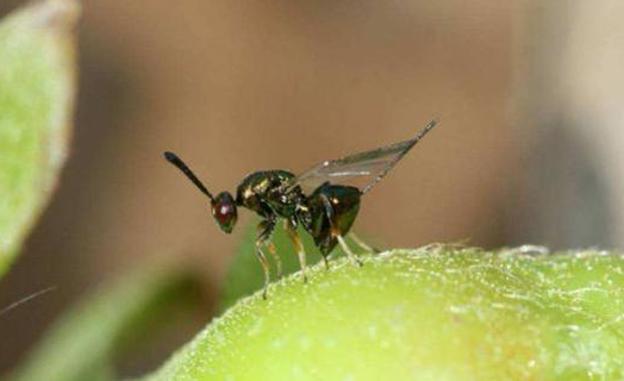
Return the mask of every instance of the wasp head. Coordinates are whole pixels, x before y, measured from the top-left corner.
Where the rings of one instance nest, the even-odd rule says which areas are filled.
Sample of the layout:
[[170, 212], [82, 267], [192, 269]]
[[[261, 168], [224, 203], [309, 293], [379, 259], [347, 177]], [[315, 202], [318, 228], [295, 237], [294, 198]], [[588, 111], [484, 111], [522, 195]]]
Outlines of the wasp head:
[[213, 199], [211, 204], [212, 208], [212, 214], [219, 227], [226, 233], [231, 233], [237, 221], [237, 209], [235, 201], [231, 194], [228, 192], [221, 192]]
[[165, 159], [176, 167], [192, 181], [199, 190], [211, 200], [211, 204], [212, 214], [220, 228], [227, 233], [231, 233], [235, 225], [237, 218], [237, 212], [236, 203], [230, 192], [221, 192], [215, 197], [210, 193], [204, 185], [195, 175], [191, 170], [177, 155], [172, 152], [165, 152], [164, 155]]

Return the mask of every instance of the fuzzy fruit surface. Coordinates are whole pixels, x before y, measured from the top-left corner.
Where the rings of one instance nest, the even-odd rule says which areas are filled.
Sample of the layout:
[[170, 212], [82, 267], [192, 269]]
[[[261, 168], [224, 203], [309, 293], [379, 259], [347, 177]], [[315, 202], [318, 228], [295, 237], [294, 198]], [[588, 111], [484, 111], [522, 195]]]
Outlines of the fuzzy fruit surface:
[[317, 265], [310, 271], [308, 284], [303, 284], [296, 274], [271, 285], [267, 302], [257, 294], [240, 301], [171, 358], [162, 369], [144, 379], [149, 380], [355, 380], [618, 380], [624, 377], [624, 260], [620, 255], [597, 252], [527, 255], [514, 251], [485, 252], [479, 249], [437, 246], [413, 250], [396, 250], [365, 258], [363, 268], [358, 268], [342, 259], [334, 261], [329, 272]]

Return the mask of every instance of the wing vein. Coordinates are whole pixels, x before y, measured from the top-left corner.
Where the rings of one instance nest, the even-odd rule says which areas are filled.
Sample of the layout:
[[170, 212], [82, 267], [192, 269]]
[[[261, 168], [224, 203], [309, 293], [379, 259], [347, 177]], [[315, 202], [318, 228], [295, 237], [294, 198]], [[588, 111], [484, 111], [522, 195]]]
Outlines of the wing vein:
[[419, 132], [410, 142], [406, 148], [393, 160], [375, 177], [373, 181], [368, 184], [362, 189], [361, 193], [364, 194], [374, 187], [381, 179], [386, 176], [389, 171], [393, 168], [395, 164], [399, 161], [430, 131], [437, 125], [437, 120], [433, 120], [428, 123], [426, 127]]

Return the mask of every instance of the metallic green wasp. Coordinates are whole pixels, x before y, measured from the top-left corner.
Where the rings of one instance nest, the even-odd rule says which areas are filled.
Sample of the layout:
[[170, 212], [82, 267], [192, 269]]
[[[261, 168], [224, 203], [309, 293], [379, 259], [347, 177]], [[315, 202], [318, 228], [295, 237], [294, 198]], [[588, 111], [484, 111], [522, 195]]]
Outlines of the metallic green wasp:
[[[432, 121], [412, 139], [335, 160], [322, 162], [297, 176], [290, 172], [282, 170], [271, 170], [254, 172], [243, 179], [236, 191], [236, 198], [228, 192], [222, 192], [213, 196], [191, 170], [175, 153], [164, 152], [165, 159], [178, 168], [210, 199], [212, 214], [218, 225], [225, 233], [231, 233], [237, 221], [237, 207], [243, 207], [257, 213], [262, 219], [258, 226], [256, 244], [256, 255], [263, 268], [265, 276], [264, 297], [270, 280], [269, 263], [263, 249], [268, 246], [269, 251], [275, 258], [278, 265], [278, 273], [281, 273], [281, 264], [269, 239], [278, 221], [283, 219], [284, 227], [297, 251], [304, 281], [306, 280], [306, 257], [303, 246], [297, 232], [299, 223], [313, 237], [315, 244], [319, 249], [327, 267], [328, 263], [327, 256], [339, 244], [354, 264], [361, 265], [362, 263], [345, 242], [344, 238], [349, 232], [359, 211], [361, 197], [373, 188], [413, 146], [435, 127], [436, 122]], [[355, 178], [364, 179], [365, 183], [361, 188], [345, 184]], [[353, 241], [368, 251], [373, 250], [352, 234]]]

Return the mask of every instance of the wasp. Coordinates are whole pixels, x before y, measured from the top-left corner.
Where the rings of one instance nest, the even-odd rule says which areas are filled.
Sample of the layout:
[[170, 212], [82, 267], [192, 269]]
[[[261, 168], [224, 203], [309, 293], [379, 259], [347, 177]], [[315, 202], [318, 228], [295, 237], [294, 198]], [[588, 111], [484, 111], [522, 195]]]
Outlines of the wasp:
[[[299, 224], [311, 235], [316, 246], [320, 251], [326, 267], [329, 268], [328, 256], [338, 244], [355, 265], [363, 264], [345, 242], [345, 237], [349, 232], [359, 212], [362, 196], [369, 192], [437, 123], [433, 120], [411, 139], [334, 160], [324, 161], [297, 175], [285, 170], [267, 170], [254, 172], [245, 177], [237, 187], [235, 196], [225, 191], [214, 196], [180, 158], [172, 152], [164, 152], [165, 159], [184, 173], [209, 200], [212, 215], [220, 229], [226, 233], [231, 233], [237, 221], [237, 209], [241, 207], [251, 210], [260, 216], [255, 244], [255, 253], [264, 271], [264, 281], [263, 298], [267, 297], [267, 288], [270, 281], [270, 266], [264, 250], [265, 246], [277, 261], [278, 275], [281, 275], [281, 264], [270, 239], [276, 224], [282, 219], [286, 231], [298, 254], [303, 280], [306, 281], [306, 255], [297, 230]], [[367, 251], [374, 251], [351, 232], [353, 241]], [[356, 178], [364, 179], [364, 185], [360, 187], [347, 184]]]

